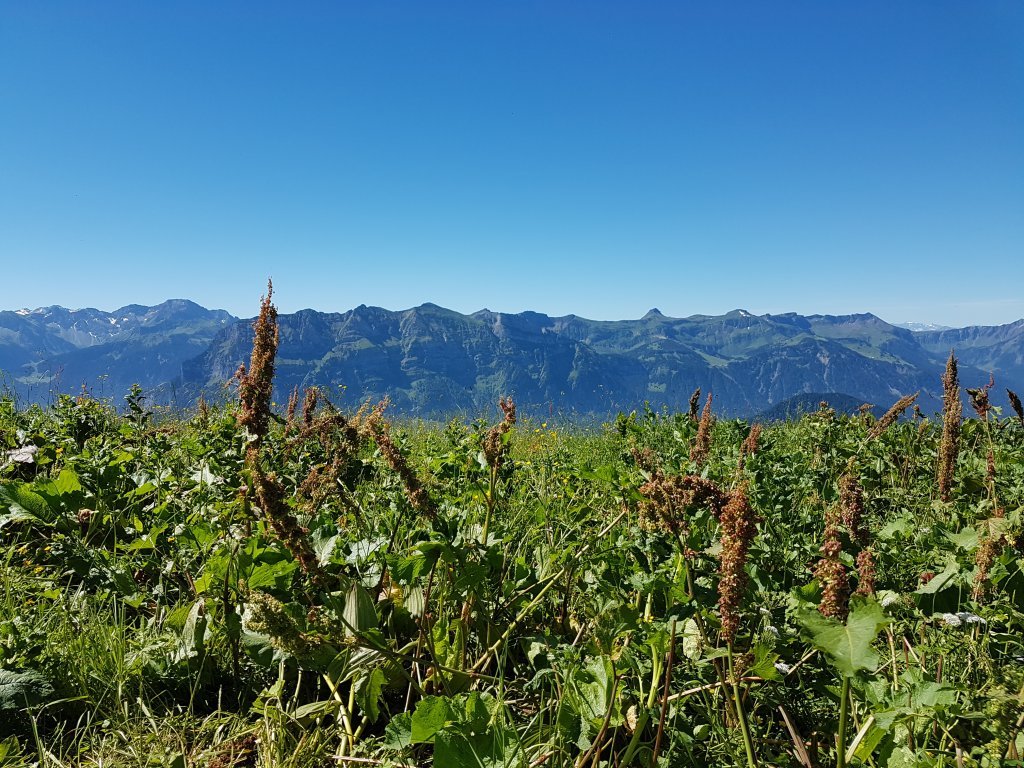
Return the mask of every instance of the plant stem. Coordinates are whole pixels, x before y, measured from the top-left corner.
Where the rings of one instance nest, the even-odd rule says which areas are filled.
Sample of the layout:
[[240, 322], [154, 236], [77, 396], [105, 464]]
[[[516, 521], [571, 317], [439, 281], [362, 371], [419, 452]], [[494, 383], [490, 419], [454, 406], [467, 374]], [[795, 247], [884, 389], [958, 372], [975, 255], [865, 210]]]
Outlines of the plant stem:
[[740, 689], [740, 681], [735, 675], [732, 642], [727, 645], [728, 655], [728, 672], [733, 691], [737, 717], [741, 730], [749, 768], [759, 768], [754, 752], [753, 744], [741, 698]]
[[489, 485], [486, 500], [487, 508], [481, 534], [481, 544], [486, 547], [491, 519], [496, 502], [495, 496], [497, 483], [497, 467], [490, 467]]
[[837, 751], [837, 768], [845, 768], [846, 764], [846, 736], [848, 713], [848, 706], [850, 695], [850, 678], [844, 676], [842, 685], [841, 694], [837, 740], [838, 740]]

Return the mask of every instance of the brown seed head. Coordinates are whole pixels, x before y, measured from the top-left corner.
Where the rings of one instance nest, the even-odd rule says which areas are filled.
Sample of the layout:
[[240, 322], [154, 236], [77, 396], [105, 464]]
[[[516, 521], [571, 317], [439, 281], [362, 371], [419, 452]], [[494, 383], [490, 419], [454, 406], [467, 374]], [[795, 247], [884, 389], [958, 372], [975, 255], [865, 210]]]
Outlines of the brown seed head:
[[728, 498], [714, 482], [696, 475], [666, 475], [656, 471], [651, 479], [638, 489], [646, 498], [640, 505], [641, 524], [649, 528], [661, 528], [677, 535], [685, 535], [687, 531], [687, 518], [690, 511], [697, 508], [707, 508], [718, 519]]
[[375, 441], [382, 456], [394, 472], [398, 475], [406, 489], [406, 495], [413, 508], [431, 518], [436, 517], [436, 505], [409, 464], [407, 459], [390, 436], [390, 425], [383, 418], [383, 412], [389, 402], [385, 399], [375, 407], [370, 415], [363, 420], [363, 428]]
[[[989, 572], [996, 558], [1002, 551], [1006, 543], [1006, 534], [994, 534], [989, 526], [981, 536], [978, 549], [975, 558], [977, 567], [975, 573], [972, 590], [972, 598], [977, 601], [983, 600], [987, 592]], [[1005, 510], [999, 506], [994, 513], [994, 518], [1005, 518]]]
[[1007, 388], [1006, 390], [1011, 406], [1023, 427], [1024, 425], [1024, 406], [1022, 406], [1021, 400], [1015, 392]]
[[840, 558], [842, 547], [840, 536], [840, 511], [833, 505], [826, 514], [826, 523], [821, 550], [822, 556], [815, 569], [815, 575], [822, 587], [822, 598], [818, 609], [823, 615], [845, 621], [848, 614], [849, 582], [848, 576]]
[[957, 362], [952, 350], [942, 379], [944, 392], [943, 403], [943, 429], [939, 449], [938, 484], [941, 500], [950, 501], [956, 461], [958, 453], [962, 416], [962, 403], [960, 398]]
[[321, 397], [321, 393], [319, 387], [308, 387], [305, 391], [303, 405], [303, 425], [305, 429], [309, 429], [313, 424], [317, 407]]
[[630, 446], [630, 453], [638, 467], [645, 472], [652, 474], [656, 473], [659, 462], [657, 455], [651, 448], [647, 447], [640, 449], [635, 444]]
[[320, 567], [319, 562], [308, 541], [308, 531], [301, 527], [285, 500], [285, 491], [276, 474], [264, 472], [257, 467], [252, 473], [256, 499], [276, 536], [294, 556], [301, 569], [316, 582], [322, 583], [324, 575]]
[[247, 370], [243, 364], [238, 373], [240, 408], [239, 422], [255, 439], [250, 445], [258, 446], [267, 433], [270, 419], [274, 372], [274, 362], [279, 340], [276, 308], [271, 302], [273, 290], [272, 282], [268, 281], [267, 295], [262, 299], [260, 312], [253, 325], [254, 337], [250, 363]]
[[989, 383], [980, 388], [974, 389], [968, 388], [967, 392], [970, 398], [972, 407], [981, 419], [986, 419], [992, 407], [989, 398], [989, 391], [994, 385], [994, 378], [991, 373]]
[[721, 548], [718, 589], [719, 595], [718, 604], [722, 636], [731, 646], [739, 627], [739, 610], [748, 582], [745, 566], [749, 547], [756, 534], [758, 520], [749, 503], [746, 484], [740, 484], [730, 494], [719, 518]]
[[298, 405], [299, 394], [297, 384], [293, 389], [289, 396], [286, 413], [286, 423], [289, 430], [291, 430], [294, 426], [296, 412]]
[[849, 471], [840, 478], [840, 505], [842, 521], [854, 539], [862, 546], [867, 546], [869, 535], [864, 517], [865, 507], [862, 487], [856, 476]]
[[699, 406], [699, 402], [701, 394], [701, 388], [698, 386], [692, 394], [689, 401], [689, 419], [695, 423], [697, 420], [697, 415]]
[[489, 467], [495, 470], [500, 469], [505, 457], [506, 449], [506, 444], [503, 438], [516, 423], [516, 407], [511, 397], [501, 397], [498, 404], [504, 415], [503, 420], [489, 430], [484, 437], [482, 443], [482, 449]]
[[707, 460], [712, 442], [712, 431], [713, 423], [712, 406], [713, 394], [709, 393], [698, 424], [698, 428], [690, 454], [690, 459], [699, 469]]
[[919, 396], [919, 392], [912, 395], [904, 396], [894, 403], [890, 408], [872, 427], [868, 433], [868, 437], [874, 439], [879, 437], [894, 423], [898, 420], [906, 410]]
[[855, 594], [865, 596], [874, 594], [875, 588], [876, 569], [873, 554], [871, 548], [866, 548], [859, 552], [856, 559], [858, 574], [858, 586]]
[[751, 426], [747, 436], [741, 444], [738, 465], [738, 469], [743, 470], [746, 458], [755, 454], [758, 450], [762, 427], [760, 423], [756, 423]]

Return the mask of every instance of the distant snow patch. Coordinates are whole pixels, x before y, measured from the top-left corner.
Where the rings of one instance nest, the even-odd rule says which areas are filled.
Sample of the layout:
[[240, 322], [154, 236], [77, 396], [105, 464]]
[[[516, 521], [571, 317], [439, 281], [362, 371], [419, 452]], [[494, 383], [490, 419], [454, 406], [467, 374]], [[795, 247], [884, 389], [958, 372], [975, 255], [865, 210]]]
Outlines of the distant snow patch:
[[914, 332], [943, 331], [952, 329], [948, 326], [930, 323], [912, 322], [894, 323], [896, 327], [907, 329]]

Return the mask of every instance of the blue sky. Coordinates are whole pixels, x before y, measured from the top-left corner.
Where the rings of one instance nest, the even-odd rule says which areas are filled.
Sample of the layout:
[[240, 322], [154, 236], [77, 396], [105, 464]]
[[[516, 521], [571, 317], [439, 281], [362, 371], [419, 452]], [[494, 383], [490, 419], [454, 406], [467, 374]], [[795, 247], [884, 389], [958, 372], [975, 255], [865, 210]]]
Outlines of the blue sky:
[[956, 324], [1009, 322], [1024, 316], [1024, 3], [1006, 2], [614, 2], [218, 2], [61, 2], [0, 4], [0, 308], [61, 304], [108, 309], [180, 296], [249, 316], [271, 275], [280, 309], [341, 311], [365, 302], [397, 310], [430, 301], [459, 310], [537, 311], [607, 319], [637, 317], [654, 306], [673, 316], [730, 311], [825, 313], [870, 311], [890, 320]]

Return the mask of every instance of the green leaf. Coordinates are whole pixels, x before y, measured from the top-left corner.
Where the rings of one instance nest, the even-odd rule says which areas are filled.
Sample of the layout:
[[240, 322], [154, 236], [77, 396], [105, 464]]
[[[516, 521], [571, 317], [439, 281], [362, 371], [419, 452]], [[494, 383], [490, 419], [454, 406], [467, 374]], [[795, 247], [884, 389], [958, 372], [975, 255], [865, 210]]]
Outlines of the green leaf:
[[16, 671], [0, 669], [0, 711], [11, 710], [22, 710], [27, 706], [33, 706], [44, 702], [55, 693], [52, 686], [44, 675], [34, 670]]
[[412, 715], [410, 734], [411, 743], [422, 743], [432, 741], [436, 733], [450, 723], [458, 723], [461, 719], [461, 712], [455, 708], [448, 697], [428, 696], [421, 700], [417, 705]]
[[779, 654], [775, 653], [771, 647], [764, 643], [758, 643], [753, 649], [753, 659], [748, 669], [748, 673], [766, 680], [774, 680], [779, 679], [780, 675], [778, 670], [775, 666], [775, 662], [779, 659]]
[[979, 539], [977, 528], [968, 528], [956, 533], [948, 531], [942, 531], [944, 537], [956, 546], [967, 551], [972, 551], [977, 548]]
[[496, 726], [483, 732], [448, 729], [439, 732], [435, 738], [434, 764], [448, 768], [520, 768], [525, 765], [523, 753], [515, 733], [507, 728]]
[[383, 740], [383, 745], [391, 749], [401, 750], [413, 744], [411, 726], [412, 714], [407, 712], [403, 712], [391, 718], [386, 727]]
[[339, 534], [330, 535], [322, 530], [317, 530], [310, 538], [310, 543], [320, 565], [323, 566], [329, 563], [341, 539]]
[[290, 586], [292, 575], [299, 565], [293, 560], [284, 560], [274, 563], [262, 563], [253, 568], [247, 580], [248, 587], [252, 589], [273, 590], [285, 590]]
[[[610, 658], [606, 656], [598, 656], [591, 659], [583, 669], [578, 669], [571, 679], [566, 702], [583, 720], [598, 728], [606, 717], [609, 707], [613, 707], [614, 671]], [[622, 716], [614, 710], [609, 724], [615, 726], [621, 724]]]
[[843, 677], [854, 677], [859, 671], [874, 671], [877, 667], [881, 658], [871, 647], [880, 630], [890, 622], [880, 605], [875, 600], [858, 600], [853, 602], [847, 622], [843, 625], [834, 619], [823, 616], [816, 611], [809, 610], [798, 613], [795, 620], [803, 629], [808, 641], [824, 654]]
[[339, 707], [339, 702], [332, 698], [308, 703], [301, 706], [296, 709], [293, 715], [296, 721], [303, 725], [308, 725], [322, 718], [335, 713]]
[[72, 494], [83, 490], [77, 474], [69, 469], [63, 469], [58, 476], [50, 485], [56, 492], [59, 495], [63, 496]]
[[57, 519], [43, 497], [33, 491], [26, 485], [22, 483], [11, 483], [9, 484], [0, 484], [0, 527], [8, 523], [17, 522], [26, 522], [51, 526]]
[[202, 656], [205, 648], [205, 642], [208, 620], [205, 611], [204, 601], [200, 598], [192, 605], [182, 631], [182, 635], [177, 652], [174, 657], [175, 661], [184, 661]]
[[368, 591], [359, 582], [354, 582], [346, 595], [345, 606], [343, 616], [348, 625], [345, 632], [351, 634], [352, 630], [359, 632], [378, 628], [379, 624], [373, 600]]
[[386, 683], [386, 678], [381, 668], [376, 666], [368, 676], [360, 678], [355, 685], [355, 700], [369, 722], [376, 722], [379, 717], [379, 702], [383, 688]]
[[947, 587], [960, 571], [960, 565], [956, 560], [951, 558], [942, 572], [936, 575], [927, 583], [918, 588], [914, 593], [922, 595], [934, 594]]

